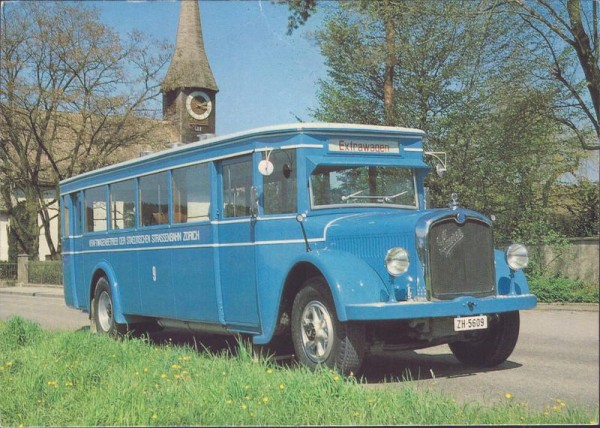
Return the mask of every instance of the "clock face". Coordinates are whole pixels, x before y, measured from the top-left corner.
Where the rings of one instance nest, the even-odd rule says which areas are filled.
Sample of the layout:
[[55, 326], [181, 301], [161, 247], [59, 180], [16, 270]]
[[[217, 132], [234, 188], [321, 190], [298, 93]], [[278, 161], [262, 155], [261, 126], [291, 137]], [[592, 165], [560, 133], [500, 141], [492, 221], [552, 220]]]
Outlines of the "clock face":
[[201, 91], [194, 91], [187, 96], [186, 103], [186, 108], [189, 114], [195, 119], [200, 120], [204, 120], [211, 114], [212, 110], [212, 103], [209, 96], [205, 92]]

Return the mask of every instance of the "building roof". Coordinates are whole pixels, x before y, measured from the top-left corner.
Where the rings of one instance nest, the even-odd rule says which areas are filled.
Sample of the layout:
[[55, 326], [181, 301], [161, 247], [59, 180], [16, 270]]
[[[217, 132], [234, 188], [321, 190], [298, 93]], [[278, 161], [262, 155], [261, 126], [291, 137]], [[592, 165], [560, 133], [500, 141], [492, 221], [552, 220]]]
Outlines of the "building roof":
[[202, 34], [198, 1], [182, 1], [181, 5], [175, 52], [172, 58], [171, 63], [161, 87], [164, 93], [178, 88], [203, 88], [218, 91], [218, 88], [205, 53]]

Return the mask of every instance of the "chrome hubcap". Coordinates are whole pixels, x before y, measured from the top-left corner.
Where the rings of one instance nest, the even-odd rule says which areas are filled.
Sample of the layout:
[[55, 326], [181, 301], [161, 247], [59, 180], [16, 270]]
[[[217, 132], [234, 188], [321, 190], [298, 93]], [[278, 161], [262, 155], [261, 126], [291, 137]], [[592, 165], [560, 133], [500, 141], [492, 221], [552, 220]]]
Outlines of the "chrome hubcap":
[[108, 332], [111, 326], [113, 313], [112, 303], [110, 297], [106, 291], [103, 291], [99, 297], [97, 309], [97, 315], [100, 326], [103, 332]]
[[332, 319], [326, 307], [320, 301], [311, 301], [304, 309], [301, 320], [302, 324], [302, 342], [304, 350], [309, 359], [316, 363], [322, 363], [329, 357], [334, 340], [334, 335]]

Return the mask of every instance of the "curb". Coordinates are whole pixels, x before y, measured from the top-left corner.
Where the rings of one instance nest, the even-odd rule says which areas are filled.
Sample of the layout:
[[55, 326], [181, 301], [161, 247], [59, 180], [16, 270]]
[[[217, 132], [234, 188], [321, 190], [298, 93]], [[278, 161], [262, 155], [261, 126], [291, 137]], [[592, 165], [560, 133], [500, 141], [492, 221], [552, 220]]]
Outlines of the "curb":
[[64, 298], [64, 293], [62, 288], [58, 288], [54, 290], [47, 287], [45, 287], [49, 289], [43, 289], [43, 287], [23, 287], [0, 287], [0, 294], [8, 294], [26, 296], [41, 297]]
[[584, 312], [599, 312], [599, 303], [567, 303], [563, 304], [559, 303], [538, 303], [534, 309], [541, 310], [569, 311]]

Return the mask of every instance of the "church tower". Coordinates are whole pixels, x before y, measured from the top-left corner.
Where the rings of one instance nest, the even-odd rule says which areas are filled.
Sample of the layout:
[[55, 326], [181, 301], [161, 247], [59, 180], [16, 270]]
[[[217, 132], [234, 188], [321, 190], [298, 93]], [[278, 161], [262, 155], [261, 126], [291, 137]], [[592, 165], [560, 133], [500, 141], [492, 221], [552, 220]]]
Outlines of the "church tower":
[[181, 3], [175, 51], [169, 68], [161, 86], [161, 91], [163, 95], [163, 118], [175, 124], [179, 130], [180, 142], [187, 143], [198, 140], [198, 134], [215, 134], [215, 123], [216, 95], [218, 89], [205, 53], [202, 34], [198, 0], [183, 0]]

